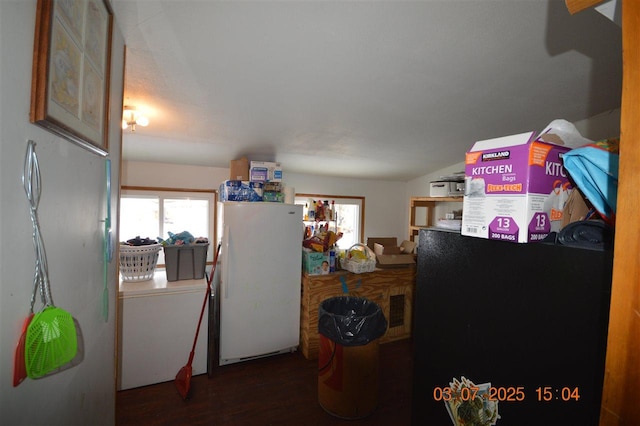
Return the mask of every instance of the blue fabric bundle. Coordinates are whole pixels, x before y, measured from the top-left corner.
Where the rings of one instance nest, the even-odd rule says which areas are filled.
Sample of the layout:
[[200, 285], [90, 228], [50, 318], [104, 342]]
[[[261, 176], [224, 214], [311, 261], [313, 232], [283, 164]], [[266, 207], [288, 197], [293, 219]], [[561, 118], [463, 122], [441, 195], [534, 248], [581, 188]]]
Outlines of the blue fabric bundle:
[[563, 159], [565, 168], [576, 185], [582, 192], [587, 199], [606, 222], [613, 224], [615, 220], [617, 197], [619, 162], [619, 139], [608, 139], [571, 150], [563, 155]]
[[158, 236], [158, 239], [162, 245], [187, 245], [193, 243], [195, 239], [192, 234], [187, 231], [182, 232], [177, 234], [171, 233], [173, 232], [168, 232], [169, 238], [164, 240]]

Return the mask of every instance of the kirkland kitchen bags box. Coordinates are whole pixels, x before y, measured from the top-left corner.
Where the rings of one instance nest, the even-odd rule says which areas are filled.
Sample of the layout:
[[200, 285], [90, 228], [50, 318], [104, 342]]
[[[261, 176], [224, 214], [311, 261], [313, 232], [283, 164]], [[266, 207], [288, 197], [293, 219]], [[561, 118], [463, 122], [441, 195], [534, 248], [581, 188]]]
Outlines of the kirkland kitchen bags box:
[[558, 231], [562, 218], [562, 210], [571, 190], [567, 175], [562, 165], [562, 155], [570, 149], [562, 146], [535, 140], [535, 133], [531, 132], [488, 140], [476, 142], [466, 155], [465, 162], [465, 194], [463, 199], [462, 234], [469, 236], [522, 243], [540, 241], [553, 231]]

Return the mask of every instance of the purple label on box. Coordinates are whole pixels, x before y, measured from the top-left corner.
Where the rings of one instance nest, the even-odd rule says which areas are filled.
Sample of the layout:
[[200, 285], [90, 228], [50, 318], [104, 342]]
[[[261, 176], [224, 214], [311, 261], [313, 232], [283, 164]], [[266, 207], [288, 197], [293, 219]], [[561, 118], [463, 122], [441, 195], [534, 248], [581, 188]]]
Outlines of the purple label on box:
[[519, 228], [513, 218], [509, 217], [501, 216], [496, 216], [493, 220], [489, 225], [489, 239], [507, 241], [518, 242], [518, 236]]
[[527, 167], [528, 145], [519, 145], [480, 152], [476, 164], [467, 164], [465, 168], [465, 175], [475, 180], [483, 183], [483, 193], [487, 195], [494, 194], [523, 194], [527, 192]]
[[545, 238], [549, 235], [551, 228], [551, 223], [548, 214], [545, 212], [539, 212], [534, 214], [529, 224], [528, 229], [528, 241], [532, 242], [539, 241]]
[[530, 157], [534, 157], [534, 164], [530, 165], [529, 192], [540, 194], [550, 194], [554, 188], [568, 182], [567, 173], [562, 164], [562, 154], [568, 151], [569, 148], [558, 146], [539, 143], [534, 143], [531, 148]]
[[570, 149], [569, 148], [537, 142], [529, 144], [518, 145], [476, 152], [475, 162], [471, 164], [467, 163], [465, 167], [465, 175], [473, 180], [476, 186], [484, 185], [483, 195], [503, 195], [532, 193], [549, 194], [557, 184], [567, 182], [566, 172], [562, 165], [562, 154]]

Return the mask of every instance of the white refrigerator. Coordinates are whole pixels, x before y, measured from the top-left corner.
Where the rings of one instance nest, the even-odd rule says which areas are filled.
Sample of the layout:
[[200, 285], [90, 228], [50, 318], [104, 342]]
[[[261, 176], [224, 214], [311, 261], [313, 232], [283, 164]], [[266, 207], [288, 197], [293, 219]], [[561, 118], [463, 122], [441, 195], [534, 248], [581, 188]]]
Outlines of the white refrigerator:
[[218, 202], [218, 223], [221, 247], [216, 286], [214, 290], [218, 312], [219, 340], [218, 344], [219, 366], [297, 350], [299, 343], [301, 285], [301, 246], [303, 237], [302, 206], [289, 204], [265, 202]]

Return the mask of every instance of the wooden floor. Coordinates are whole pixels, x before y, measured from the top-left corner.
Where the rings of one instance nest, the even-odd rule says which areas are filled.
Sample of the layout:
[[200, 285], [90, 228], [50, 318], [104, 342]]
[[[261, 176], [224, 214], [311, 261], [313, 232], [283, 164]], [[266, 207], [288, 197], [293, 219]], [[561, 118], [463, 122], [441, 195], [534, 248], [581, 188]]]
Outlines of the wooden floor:
[[401, 426], [410, 424], [411, 410], [412, 345], [410, 339], [380, 345], [380, 380], [379, 403], [375, 411], [366, 418], [358, 420], [343, 420], [326, 413], [318, 402], [317, 377], [317, 361], [308, 361], [298, 352], [270, 357], [216, 368], [212, 378], [205, 374], [192, 377], [190, 398], [185, 401], [179, 396], [173, 381], [118, 392], [116, 399], [116, 425], [123, 425], [296, 425], [388, 425]]

